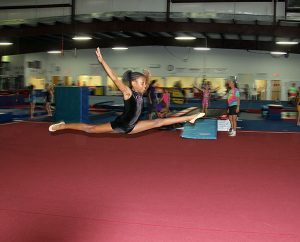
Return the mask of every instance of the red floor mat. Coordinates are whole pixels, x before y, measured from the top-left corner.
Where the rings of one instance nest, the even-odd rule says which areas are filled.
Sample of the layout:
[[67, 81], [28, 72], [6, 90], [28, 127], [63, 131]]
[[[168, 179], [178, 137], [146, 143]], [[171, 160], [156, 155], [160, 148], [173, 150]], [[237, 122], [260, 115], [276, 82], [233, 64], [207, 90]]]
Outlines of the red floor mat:
[[156, 242], [215, 241], [261, 241], [265, 242], [300, 241], [299, 231], [300, 225], [300, 151], [300, 134], [238, 133], [238, 137], [229, 137], [221, 133], [217, 140], [187, 140], [179, 137], [179, 132], [167, 131], [152, 131], [134, 136], [110, 135], [86, 135], [82, 133], [59, 133], [51, 134], [47, 131], [48, 125], [40, 123], [20, 123], [0, 126], [0, 152], [1, 156], [0, 169], [0, 241], [18, 242], [22, 241], [35, 242], [47, 241], [94, 242], [152, 241]]

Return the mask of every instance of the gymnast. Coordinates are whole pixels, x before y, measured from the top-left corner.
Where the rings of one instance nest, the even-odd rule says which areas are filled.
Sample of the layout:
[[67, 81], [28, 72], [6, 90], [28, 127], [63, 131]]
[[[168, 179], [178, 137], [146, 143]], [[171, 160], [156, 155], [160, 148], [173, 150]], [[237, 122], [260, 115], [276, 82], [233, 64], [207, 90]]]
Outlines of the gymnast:
[[[194, 123], [199, 118], [203, 117], [205, 113], [200, 113], [193, 115], [179, 117], [163, 118], [152, 120], [139, 120], [143, 105], [143, 95], [147, 89], [150, 73], [146, 70], [142, 73], [138, 72], [126, 71], [123, 75], [122, 80], [118, 80], [118, 75], [110, 68], [103, 58], [99, 48], [96, 48], [96, 55], [99, 62], [102, 66], [107, 74], [123, 94], [124, 104], [124, 112], [112, 122], [98, 125], [93, 125], [82, 123], [67, 124], [63, 121], [52, 125], [48, 128], [50, 132], [67, 129], [83, 131], [89, 133], [114, 133], [133, 134], [154, 128], [157, 128], [163, 126], [186, 122]], [[129, 83], [129, 87], [123, 83], [125, 82]]]

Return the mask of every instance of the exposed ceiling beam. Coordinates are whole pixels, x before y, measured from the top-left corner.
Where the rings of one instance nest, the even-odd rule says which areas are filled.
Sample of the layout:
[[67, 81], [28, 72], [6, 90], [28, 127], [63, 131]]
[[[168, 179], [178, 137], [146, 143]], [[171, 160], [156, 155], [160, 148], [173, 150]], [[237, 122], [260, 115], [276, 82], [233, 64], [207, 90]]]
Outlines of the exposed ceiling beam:
[[43, 26], [27, 26], [20, 28], [0, 29], [0, 35], [8, 38], [11, 37], [32, 36], [39, 35], [56, 34], [67, 33], [72, 34], [76, 32], [86, 33], [87, 32], [93, 33], [94, 32], [117, 32], [121, 31], [134, 32], [145, 32], [145, 31], [154, 33], [157, 32], [198, 32], [221, 33], [249, 35], [273, 35], [277, 37], [296, 38], [300, 38], [300, 28], [290, 26], [266, 25], [239, 24], [217, 23], [186, 22], [158, 21], [153, 22], [133, 21], [125, 22], [127, 21], [115, 21], [105, 22], [80, 23], [72, 24], [65, 24], [58, 21], [55, 25]]
[[[135, 37], [131, 38], [120, 38], [122, 37], [111, 39], [107, 38], [101, 39], [101, 48], [109, 48], [117, 45], [128, 46], [171, 46], [194, 47], [202, 46], [206, 45], [211, 48], [241, 49], [249, 50], [265, 50], [270, 51], [278, 48], [278, 46], [272, 41], [247, 40], [223, 39], [197, 39], [188, 43], [180, 41], [178, 41], [171, 37], [164, 37], [157, 37], [149, 38], [150, 37], [139, 38]], [[51, 49], [56, 48], [61, 48], [61, 42], [54, 43], [51, 41], [46, 41], [42, 39], [37, 39], [33, 42], [32, 39], [25, 38], [21, 40], [23, 41], [18, 41], [16, 45], [10, 46], [6, 48], [1, 49], [1, 54], [3, 55], [18, 54], [34, 52], [44, 52]], [[96, 48], [99, 44], [99, 40], [95, 39], [86, 42], [68, 41], [64, 42], [64, 50], [71, 50], [75, 48]], [[287, 51], [291, 51], [294, 53], [300, 54], [300, 48], [298, 44], [297, 46], [287, 47], [281, 46], [281, 50]]]
[[0, 6], [0, 10], [8, 10], [25, 9], [33, 9], [50, 8], [57, 8], [68, 7], [72, 7], [72, 5], [70, 4], [48, 4], [44, 5], [25, 5], [9, 6]]

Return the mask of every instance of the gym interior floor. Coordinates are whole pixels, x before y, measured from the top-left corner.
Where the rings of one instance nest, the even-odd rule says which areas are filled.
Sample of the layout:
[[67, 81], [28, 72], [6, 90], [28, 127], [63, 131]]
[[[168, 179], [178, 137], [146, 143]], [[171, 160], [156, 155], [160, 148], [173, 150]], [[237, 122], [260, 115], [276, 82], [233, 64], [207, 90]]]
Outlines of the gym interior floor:
[[180, 138], [180, 131], [153, 130], [141, 134], [129, 136], [119, 135], [88, 135], [78, 132], [48, 133], [49, 122], [22, 122], [0, 125], [1, 144], [0, 149], [1, 158], [0, 181], [1, 196], [0, 203], [0, 241], [19, 242], [63, 241], [78, 242], [94, 242], [153, 241], [157, 242], [214, 241], [235, 241], [292, 242], [300, 241], [300, 192], [300, 155], [299, 148], [300, 133], [239, 132], [237, 137], [228, 137], [225, 133], [219, 132], [217, 140], [193, 140]]

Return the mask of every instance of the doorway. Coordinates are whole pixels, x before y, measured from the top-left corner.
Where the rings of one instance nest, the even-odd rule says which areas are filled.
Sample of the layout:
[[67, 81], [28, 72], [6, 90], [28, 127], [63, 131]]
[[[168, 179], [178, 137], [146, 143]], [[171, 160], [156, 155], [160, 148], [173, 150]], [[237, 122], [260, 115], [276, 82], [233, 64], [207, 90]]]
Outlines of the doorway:
[[279, 80], [272, 80], [271, 83], [271, 96], [272, 100], [274, 100], [279, 101], [281, 97], [281, 81]]

